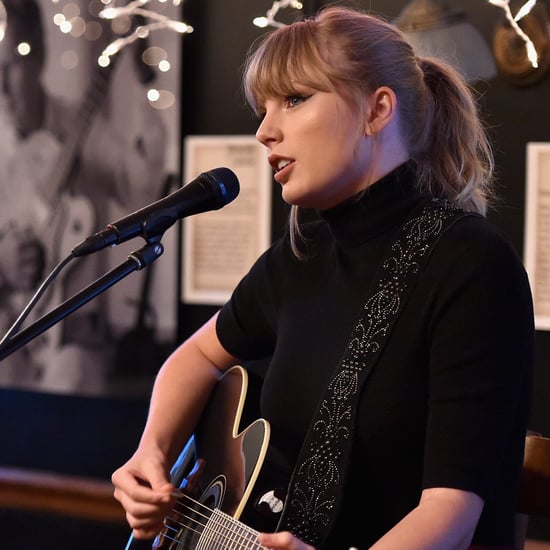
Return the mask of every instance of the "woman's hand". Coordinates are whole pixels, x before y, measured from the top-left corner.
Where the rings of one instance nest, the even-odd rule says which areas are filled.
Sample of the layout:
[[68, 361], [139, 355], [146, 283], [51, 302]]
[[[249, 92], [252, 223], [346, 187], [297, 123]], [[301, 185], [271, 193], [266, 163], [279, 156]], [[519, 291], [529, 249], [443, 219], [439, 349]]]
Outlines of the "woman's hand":
[[135, 539], [152, 539], [162, 530], [163, 520], [175, 503], [176, 498], [174, 485], [170, 483], [164, 459], [150, 456], [141, 456], [138, 452], [125, 464], [114, 472], [112, 476], [112, 482], [115, 487], [114, 496], [122, 505], [126, 512], [126, 517]]
[[258, 540], [262, 547], [268, 548], [271, 550], [315, 550], [315, 548], [301, 541], [295, 537], [288, 531], [282, 531], [277, 533], [260, 533]]

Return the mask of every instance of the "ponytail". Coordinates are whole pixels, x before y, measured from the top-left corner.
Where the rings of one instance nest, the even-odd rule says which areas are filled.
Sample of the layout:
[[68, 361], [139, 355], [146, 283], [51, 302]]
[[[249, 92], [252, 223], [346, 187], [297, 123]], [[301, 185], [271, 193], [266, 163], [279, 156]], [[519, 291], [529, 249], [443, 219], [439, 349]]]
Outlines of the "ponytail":
[[434, 58], [416, 58], [424, 76], [424, 81], [431, 98], [425, 113], [425, 139], [410, 148], [411, 155], [418, 167], [420, 185], [435, 196], [446, 198], [461, 208], [485, 215], [494, 198], [492, 188], [494, 172], [494, 162], [491, 148], [487, 135], [478, 115], [477, 106], [472, 92], [459, 73], [446, 63]]

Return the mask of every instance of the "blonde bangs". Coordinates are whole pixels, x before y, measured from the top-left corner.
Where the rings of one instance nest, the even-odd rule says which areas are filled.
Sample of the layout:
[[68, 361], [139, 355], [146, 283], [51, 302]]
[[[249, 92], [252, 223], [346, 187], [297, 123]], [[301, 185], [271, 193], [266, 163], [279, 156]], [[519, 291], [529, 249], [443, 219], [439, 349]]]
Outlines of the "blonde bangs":
[[260, 112], [267, 99], [271, 97], [285, 97], [296, 93], [296, 85], [298, 84], [322, 91], [333, 91], [334, 87], [329, 76], [331, 70], [323, 58], [310, 26], [306, 20], [294, 26], [284, 27], [272, 32], [260, 42], [258, 46], [249, 57], [244, 72], [244, 91], [247, 100], [256, 113]]

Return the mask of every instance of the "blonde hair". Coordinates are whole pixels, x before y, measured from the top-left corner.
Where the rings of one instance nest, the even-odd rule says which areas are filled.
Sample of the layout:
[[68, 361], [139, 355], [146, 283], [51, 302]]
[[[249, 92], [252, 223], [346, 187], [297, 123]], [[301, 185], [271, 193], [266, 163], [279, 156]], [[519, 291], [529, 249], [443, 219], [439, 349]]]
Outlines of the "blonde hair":
[[[247, 101], [256, 112], [260, 112], [266, 98], [293, 94], [295, 82], [323, 91], [334, 91], [348, 97], [360, 110], [361, 100], [383, 85], [391, 88], [397, 96], [402, 132], [411, 159], [417, 167], [419, 188], [437, 197], [446, 199], [456, 206], [485, 215], [493, 197], [493, 177], [494, 163], [490, 143], [480, 119], [473, 93], [458, 71], [442, 60], [417, 56], [404, 35], [397, 27], [379, 18], [350, 8], [333, 6], [321, 10], [314, 16], [277, 29], [265, 35], [253, 46], [245, 63], [243, 85]], [[292, 239], [299, 235], [298, 207], [293, 206], [290, 221]]]

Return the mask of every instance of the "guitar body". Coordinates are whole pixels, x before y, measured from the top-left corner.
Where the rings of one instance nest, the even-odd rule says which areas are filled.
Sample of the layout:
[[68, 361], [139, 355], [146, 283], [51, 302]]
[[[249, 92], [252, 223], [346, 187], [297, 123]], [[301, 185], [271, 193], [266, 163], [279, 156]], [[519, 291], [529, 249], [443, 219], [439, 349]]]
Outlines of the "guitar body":
[[248, 381], [246, 370], [238, 366], [227, 371], [217, 385], [195, 432], [188, 441], [171, 471], [171, 479], [175, 486], [180, 488], [182, 495], [164, 521], [164, 528], [153, 541], [140, 541], [130, 537], [125, 550], [163, 549], [168, 550], [203, 548], [262, 548], [255, 543], [257, 532], [238, 521], [247, 506], [254, 500], [251, 496], [268, 448], [270, 432], [269, 422], [259, 418], [239, 433], [239, 426], [244, 406]]

